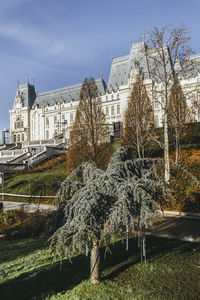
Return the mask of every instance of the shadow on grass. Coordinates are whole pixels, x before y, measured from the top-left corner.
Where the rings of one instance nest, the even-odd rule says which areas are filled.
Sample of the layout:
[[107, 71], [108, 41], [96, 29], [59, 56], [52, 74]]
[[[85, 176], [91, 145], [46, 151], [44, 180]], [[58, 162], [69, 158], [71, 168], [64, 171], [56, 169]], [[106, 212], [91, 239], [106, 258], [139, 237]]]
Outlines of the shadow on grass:
[[58, 262], [41, 267], [22, 274], [18, 277], [7, 281], [0, 285], [0, 300], [15, 299], [21, 299], [19, 300], [28, 299], [41, 299], [45, 298], [44, 295], [49, 295], [57, 293], [72, 287], [80, 282], [85, 279], [89, 277], [89, 259], [83, 255], [79, 255], [73, 259], [71, 264], [68, 259], [62, 261], [62, 265]]
[[47, 247], [47, 238], [37, 238], [39, 239], [33, 238], [30, 238], [26, 239], [16, 239], [5, 241], [0, 241], [0, 264], [14, 260], [20, 257], [28, 255], [34, 252], [34, 251], [41, 250]]
[[[64, 291], [73, 287], [89, 277], [89, 258], [81, 255], [74, 257], [71, 264], [68, 260], [63, 260], [62, 264], [62, 268], [60, 268], [60, 263], [56, 262], [56, 263], [41, 267], [25, 273], [14, 279], [9, 280], [1, 285], [0, 286], [0, 299], [4, 300], [7, 299], [21, 299], [19, 300], [28, 299], [44, 299], [48, 295], [52, 295]], [[132, 265], [137, 263], [140, 261], [139, 250], [137, 246], [137, 241], [134, 237], [129, 240], [129, 250], [125, 251], [125, 244], [121, 242], [118, 242], [110, 246], [112, 254], [107, 256], [106, 260], [102, 260], [102, 270], [106, 273], [103, 279], [113, 279], [120, 273], [124, 271]], [[147, 237], [147, 259], [151, 260], [156, 256], [161, 256], [177, 248], [177, 249], [183, 247], [188, 243], [179, 241], [153, 237]], [[185, 251], [191, 251], [195, 244], [190, 243], [190, 245], [183, 250]]]
[[[112, 255], [109, 255], [109, 263], [107, 260], [102, 262], [102, 266], [103, 266], [102, 270], [116, 266], [118, 264], [117, 268], [115, 268], [103, 277], [103, 280], [109, 279], [113, 279], [130, 267], [136, 264], [141, 262], [140, 252], [140, 248], [138, 248], [137, 243], [137, 238], [129, 238], [129, 249], [127, 252], [125, 249], [125, 244], [119, 242], [113, 246], [111, 246]], [[156, 237], [150, 236], [146, 236], [147, 250], [147, 261], [151, 262], [156, 256], [158, 258], [166, 255], [172, 251], [177, 249], [180, 254], [192, 251], [200, 248], [199, 244], [195, 243], [185, 242], [177, 240], [173, 240], [165, 238]], [[122, 265], [119, 264], [124, 261]]]

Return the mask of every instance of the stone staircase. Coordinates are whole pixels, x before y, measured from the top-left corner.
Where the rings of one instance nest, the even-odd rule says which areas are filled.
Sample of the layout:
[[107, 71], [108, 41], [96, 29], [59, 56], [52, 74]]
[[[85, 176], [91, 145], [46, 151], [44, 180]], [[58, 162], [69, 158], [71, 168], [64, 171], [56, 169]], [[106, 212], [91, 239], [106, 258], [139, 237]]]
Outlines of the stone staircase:
[[[40, 164], [49, 159], [63, 154], [66, 152], [66, 148], [62, 140], [49, 140], [47, 141], [35, 141], [31, 142], [27, 145], [22, 145], [22, 149], [17, 149], [16, 147], [11, 149], [5, 150], [4, 148], [0, 150], [0, 172], [7, 173], [14, 172], [27, 169], [32, 168]], [[45, 146], [45, 142], [47, 142], [46, 144]]]

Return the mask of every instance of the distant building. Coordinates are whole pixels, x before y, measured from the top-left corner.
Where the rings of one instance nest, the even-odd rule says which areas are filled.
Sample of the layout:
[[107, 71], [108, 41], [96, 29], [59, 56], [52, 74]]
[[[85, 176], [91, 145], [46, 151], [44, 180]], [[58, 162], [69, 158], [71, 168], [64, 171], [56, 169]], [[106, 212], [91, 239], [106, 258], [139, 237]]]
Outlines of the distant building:
[[[18, 87], [13, 107], [10, 111], [10, 136], [12, 142], [26, 144], [36, 141], [44, 143], [61, 136], [68, 143], [70, 129], [74, 121], [79, 99], [81, 84], [71, 86], [43, 93], [36, 94], [34, 85], [27, 83]], [[148, 59], [141, 50], [143, 43], [132, 45], [129, 55], [113, 59], [112, 62], [108, 83], [107, 86], [103, 79], [97, 79], [96, 82], [102, 102], [103, 109], [106, 116], [107, 123], [111, 125], [116, 123], [123, 122], [123, 117], [130, 94], [131, 87], [135, 79], [137, 74], [140, 74], [147, 89], [151, 89], [152, 81], [149, 75]], [[197, 86], [200, 87], [200, 67], [180, 80], [183, 88], [192, 88], [197, 90]], [[163, 112], [158, 101], [152, 102], [155, 116], [155, 121], [158, 127], [162, 126], [162, 118]], [[200, 122], [200, 110], [197, 110], [195, 118]], [[192, 57], [195, 61], [200, 62], [200, 54]], [[200, 94], [196, 93], [196, 101], [200, 101]], [[119, 125], [110, 127], [113, 129]]]

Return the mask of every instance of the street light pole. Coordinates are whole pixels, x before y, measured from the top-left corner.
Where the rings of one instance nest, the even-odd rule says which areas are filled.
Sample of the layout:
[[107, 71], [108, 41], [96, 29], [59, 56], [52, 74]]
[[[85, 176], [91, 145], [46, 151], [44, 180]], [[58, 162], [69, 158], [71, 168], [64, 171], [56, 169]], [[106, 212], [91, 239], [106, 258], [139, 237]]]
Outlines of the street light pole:
[[3, 190], [4, 186], [4, 173], [2, 172], [0, 172], [0, 185], [2, 188], [2, 201], [4, 201], [4, 188]]

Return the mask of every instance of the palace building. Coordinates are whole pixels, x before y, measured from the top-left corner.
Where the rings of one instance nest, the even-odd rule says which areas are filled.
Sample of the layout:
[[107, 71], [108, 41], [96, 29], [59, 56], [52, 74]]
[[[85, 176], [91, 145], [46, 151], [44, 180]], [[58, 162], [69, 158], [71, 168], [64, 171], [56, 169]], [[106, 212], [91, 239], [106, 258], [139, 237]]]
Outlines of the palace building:
[[[34, 85], [27, 83], [18, 87], [15, 98], [13, 108], [9, 111], [10, 115], [10, 132], [11, 142], [26, 145], [32, 144], [37, 142], [44, 144], [57, 138], [61, 138], [67, 145], [69, 138], [70, 129], [74, 121], [77, 107], [78, 107], [81, 84], [66, 87], [59, 89], [37, 94], [36, 93]], [[149, 65], [150, 63], [145, 55], [145, 52], [140, 50], [144, 47], [144, 43], [138, 43], [131, 46], [130, 54], [129, 55], [113, 59], [110, 72], [109, 79], [107, 84], [102, 78], [96, 80], [96, 82], [102, 102], [102, 106], [105, 114], [107, 122], [110, 126], [112, 135], [113, 125], [123, 121], [123, 117], [127, 104], [130, 95], [131, 87], [136, 78], [137, 74], [140, 74], [147, 89], [150, 90], [152, 86], [152, 80], [149, 71]], [[200, 54], [192, 57], [193, 60], [198, 63], [193, 70], [188, 71], [188, 74], [181, 77], [181, 84], [183, 88], [189, 89], [200, 90]], [[160, 104], [157, 100], [152, 100], [155, 117], [155, 121], [158, 127], [162, 126], [162, 121], [163, 113]], [[200, 110], [196, 109], [195, 118], [200, 122]], [[196, 101], [200, 101], [200, 94], [196, 92]], [[191, 99], [188, 99], [190, 105]], [[180, 64], [175, 67], [179, 68]]]

